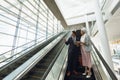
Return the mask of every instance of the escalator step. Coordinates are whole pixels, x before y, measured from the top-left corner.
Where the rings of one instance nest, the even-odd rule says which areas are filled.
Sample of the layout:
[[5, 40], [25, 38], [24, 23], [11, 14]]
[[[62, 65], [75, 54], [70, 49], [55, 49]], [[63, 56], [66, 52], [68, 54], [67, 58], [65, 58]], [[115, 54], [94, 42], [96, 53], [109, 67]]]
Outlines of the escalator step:
[[36, 67], [39, 68], [43, 68], [43, 69], [48, 67], [49, 65], [49, 63], [45, 63], [43, 64], [37, 64]]
[[26, 75], [21, 79], [24, 80], [41, 80], [41, 79], [46, 71], [50, 64], [53, 60], [55, 58], [56, 54], [58, 54], [59, 47], [62, 45], [60, 45], [61, 43], [60, 41], [59, 44], [52, 49], [47, 55], [46, 54], [44, 58], [43, 56], [43, 59], [38, 62]]
[[[12, 72], [10, 71], [14, 69], [13, 68], [12, 66], [10, 67], [9, 68], [5, 70], [0, 73], [0, 77], [4, 77], [8, 75], [8, 73]], [[0, 78], [0, 80], [1, 80], [1, 79]]]
[[47, 62], [50, 63], [54, 58], [47, 58], [42, 60], [45, 61], [43, 62]]
[[43, 69], [35, 67], [31, 70], [34, 70], [43, 71], [47, 69]]
[[44, 72], [35, 72], [33, 73], [28, 76], [35, 77], [35, 76], [41, 78], [42, 77]]
[[2, 78], [4, 77], [0, 77], [0, 80], [4, 79]]
[[28, 60], [26, 59], [28, 58], [23, 58], [18, 62], [22, 63]]
[[41, 77], [35, 76], [30, 76], [30, 77], [22, 79], [20, 80], [41, 80]]
[[44, 73], [46, 69], [37, 69], [30, 71], [33, 73], [44, 74]]
[[55, 53], [54, 55], [51, 55], [44, 58], [45, 59], [53, 59], [55, 57]]

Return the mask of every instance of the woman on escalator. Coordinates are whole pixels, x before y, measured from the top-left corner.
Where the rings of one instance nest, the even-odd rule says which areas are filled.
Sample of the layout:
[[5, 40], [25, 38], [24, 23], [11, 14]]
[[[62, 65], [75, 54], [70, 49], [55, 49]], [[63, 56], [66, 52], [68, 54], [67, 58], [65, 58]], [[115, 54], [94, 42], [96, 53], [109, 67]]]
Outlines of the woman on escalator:
[[78, 55], [76, 51], [76, 32], [74, 31], [72, 31], [72, 34], [70, 38], [66, 41], [66, 39], [64, 39], [65, 44], [68, 45], [69, 45], [68, 54], [68, 63], [67, 76], [70, 76], [72, 74], [70, 73], [78, 74], [76, 71], [77, 63], [77, 59]]
[[87, 35], [86, 30], [87, 29], [83, 28], [81, 30], [81, 38], [80, 42], [77, 43], [80, 43], [81, 47], [82, 60], [82, 64], [85, 68], [85, 72], [82, 74], [87, 76], [86, 77], [86, 78], [90, 78], [91, 76], [91, 66], [92, 68], [91, 59], [91, 54], [90, 54], [92, 49], [91, 44], [90, 37]]

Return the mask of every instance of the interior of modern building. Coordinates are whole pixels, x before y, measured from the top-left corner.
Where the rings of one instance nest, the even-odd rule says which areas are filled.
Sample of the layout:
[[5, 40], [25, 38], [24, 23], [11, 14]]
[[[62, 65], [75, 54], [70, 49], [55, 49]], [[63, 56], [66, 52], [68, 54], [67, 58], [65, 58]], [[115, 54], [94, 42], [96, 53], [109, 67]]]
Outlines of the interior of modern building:
[[[120, 80], [120, 0], [1, 0], [0, 5], [0, 80]], [[89, 41], [90, 46], [91, 50], [89, 51], [92, 68], [91, 66], [90, 71], [90, 75], [82, 75], [86, 69], [89, 70], [89, 66], [84, 66], [84, 60], [82, 52], [83, 48], [80, 46], [88, 47], [87, 43], [83, 42], [80, 37], [83, 39], [82, 30], [88, 37], [85, 39], [83, 41]], [[79, 49], [76, 53], [81, 53], [81, 55], [77, 55], [77, 59], [73, 56], [69, 59], [70, 53], [70, 43], [68, 47], [66, 42], [71, 38], [73, 41], [73, 45], [76, 46], [79, 44]], [[71, 69], [75, 66], [76, 72], [72, 71]], [[73, 31], [76, 35], [75, 40], [73, 37]], [[77, 35], [80, 36], [77, 42]], [[73, 64], [68, 63], [73, 60]], [[70, 75], [69, 72], [69, 67], [70, 68]], [[71, 53], [75, 54], [75, 52]], [[77, 60], [76, 63], [74, 61]], [[70, 67], [72, 64], [72, 68]], [[84, 32], [83, 27], [85, 30]], [[87, 53], [87, 51], [84, 52]]]

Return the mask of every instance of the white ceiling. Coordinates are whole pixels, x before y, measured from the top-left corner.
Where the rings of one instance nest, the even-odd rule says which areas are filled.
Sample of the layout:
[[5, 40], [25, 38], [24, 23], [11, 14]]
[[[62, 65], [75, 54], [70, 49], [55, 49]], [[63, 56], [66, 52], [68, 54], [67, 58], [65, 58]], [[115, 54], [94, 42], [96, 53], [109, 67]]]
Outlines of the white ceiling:
[[[86, 14], [86, 13], [90, 13], [94, 12], [94, 5], [93, 4], [94, 0], [55, 0], [55, 1], [63, 16], [65, 20], [68, 25], [73, 25], [73, 24], [77, 19], [78, 24], [80, 19], [81, 18], [77, 18], [80, 17]], [[75, 21], [73, 20], [72, 22], [72, 19], [75, 19]], [[104, 0], [100, 0], [101, 2]]]
[[112, 41], [120, 39], [120, 7], [116, 12], [109, 20], [106, 24], [106, 28], [109, 40]]

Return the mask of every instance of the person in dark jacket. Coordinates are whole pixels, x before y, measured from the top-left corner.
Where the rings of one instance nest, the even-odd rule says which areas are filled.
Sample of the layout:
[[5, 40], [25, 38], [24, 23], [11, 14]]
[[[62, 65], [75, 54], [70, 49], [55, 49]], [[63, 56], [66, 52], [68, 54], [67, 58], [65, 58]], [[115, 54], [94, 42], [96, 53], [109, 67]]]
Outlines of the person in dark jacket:
[[68, 65], [67, 76], [70, 76], [71, 74], [72, 73], [77, 74], [76, 70], [77, 62], [77, 57], [78, 55], [76, 51], [76, 43], [75, 45], [76, 41], [76, 32], [74, 31], [72, 31], [72, 35], [66, 42], [66, 39], [64, 40], [66, 45], [69, 45], [68, 54]]
[[[78, 64], [76, 65], [81, 66], [82, 66], [82, 60], [81, 53], [81, 49], [79, 44], [76, 44], [76, 51], [78, 55]], [[80, 41], [81, 37], [80, 32], [82, 31], [80, 30], [76, 30], [76, 41]]]

